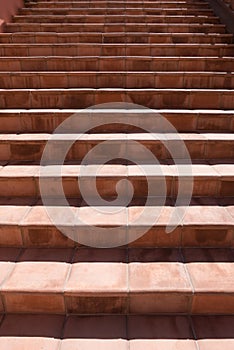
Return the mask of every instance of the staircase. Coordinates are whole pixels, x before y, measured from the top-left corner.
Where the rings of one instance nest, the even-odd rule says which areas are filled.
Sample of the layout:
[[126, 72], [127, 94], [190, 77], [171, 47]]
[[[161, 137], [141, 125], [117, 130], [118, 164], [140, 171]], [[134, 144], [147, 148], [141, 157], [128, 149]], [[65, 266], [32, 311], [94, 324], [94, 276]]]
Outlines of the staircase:
[[[234, 52], [233, 35], [229, 34], [206, 2], [201, 0], [121, 0], [51, 1], [40, 0], [36, 2], [27, 2], [0, 36], [0, 283], [0, 350], [28, 349], [39, 350], [87, 350], [91, 349], [112, 350], [232, 350], [234, 346], [234, 75]], [[75, 132], [83, 134], [72, 146], [62, 167], [61, 182], [71, 211], [82, 219], [82, 225], [76, 227], [61, 216], [61, 226], [73, 228], [75, 240], [65, 236], [53, 223], [44, 205], [40, 185], [41, 170], [40, 163], [44, 152], [54, 130], [76, 112], [82, 116], [81, 123], [60, 134], [59, 155], [62, 146]], [[184, 211], [182, 219], [169, 234], [165, 232], [175, 207], [179, 188], [178, 168], [183, 168], [184, 156], [176, 160], [168, 150], [176, 145], [178, 134], [156, 128], [152, 114], [158, 114], [178, 131], [181, 142], [187, 146], [191, 159], [190, 171], [194, 178], [190, 204]], [[97, 190], [112, 210], [119, 209], [110, 203], [116, 200], [119, 180], [130, 180], [134, 193], [132, 200], [112, 217], [99, 212], [99, 202], [90, 208], [77, 183], [77, 175], [81, 173], [87, 199], [92, 198], [92, 179], [83, 169], [91, 169], [97, 163], [104, 164], [97, 178]], [[126, 155], [130, 154], [144, 166], [153, 166], [135, 147], [136, 142], [159, 160], [161, 174], [152, 172], [146, 177]], [[106, 240], [123, 242], [109, 248], [88, 247], [80, 244], [90, 236], [91, 228], [93, 236], [103, 227], [107, 233]], [[53, 172], [48, 177], [48, 196], [51, 200], [51, 208], [63, 208], [63, 202], [55, 190], [58, 174]], [[103, 163], [104, 155], [97, 152], [84, 164], [82, 160], [104, 141], [109, 141], [116, 158]], [[165, 202], [156, 222], [150, 224], [159, 207], [162, 177], [166, 184]], [[150, 183], [156, 194], [145, 207]], [[150, 129], [160, 134], [166, 143], [146, 131]], [[144, 221], [135, 221], [144, 209]], [[56, 154], [50, 164], [56, 166]], [[148, 226], [144, 235], [137, 235]], [[124, 186], [122, 195], [130, 189]], [[86, 109], [98, 105], [94, 110]], [[137, 109], [136, 105], [147, 107]]]

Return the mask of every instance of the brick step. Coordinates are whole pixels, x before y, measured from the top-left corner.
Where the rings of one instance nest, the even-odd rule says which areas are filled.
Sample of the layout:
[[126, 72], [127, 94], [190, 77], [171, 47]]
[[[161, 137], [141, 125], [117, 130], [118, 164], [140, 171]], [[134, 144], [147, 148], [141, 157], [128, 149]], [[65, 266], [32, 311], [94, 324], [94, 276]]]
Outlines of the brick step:
[[[170, 206], [159, 207], [147, 206], [131, 206], [114, 214], [109, 215], [104, 212], [100, 213], [98, 207], [89, 207], [83, 206], [79, 207], [79, 201], [75, 198], [75, 204], [69, 201], [70, 206], [75, 214], [79, 214], [82, 221], [76, 232], [80, 234], [87, 234], [91, 227], [98, 226], [110, 228], [115, 227], [115, 234], [119, 232], [118, 238], [123, 240], [120, 244], [126, 244], [124, 232], [127, 231], [132, 234], [139, 232], [139, 238], [134, 241], [136, 237], [131, 236], [132, 242], [128, 243], [129, 247], [147, 248], [164, 247], [207, 247], [234, 248], [233, 239], [234, 234], [233, 223], [233, 206], [229, 206], [225, 207], [216, 205], [208, 205], [203, 202], [187, 207], [182, 213], [186, 213], [179, 224], [171, 233], [166, 233], [166, 228], [171, 217], [175, 211], [174, 207]], [[26, 206], [21, 197], [21, 204], [16, 204], [12, 203], [12, 199], [8, 199], [8, 203], [0, 206], [0, 222], [1, 226], [0, 235], [0, 245], [4, 247], [34, 247], [57, 248], [66, 248], [73, 247], [79, 244], [65, 236], [52, 222], [48, 215], [48, 209], [39, 202], [36, 206], [35, 201]], [[59, 206], [58, 199], [56, 205], [57, 210], [62, 213], [60, 227], [63, 223], [62, 218], [64, 218], [64, 207]], [[139, 215], [144, 211], [145, 218], [144, 222], [139, 223]], [[137, 222], [127, 222], [126, 215], [129, 217], [136, 218]], [[149, 225], [156, 216], [155, 222], [149, 230]], [[142, 236], [140, 237], [141, 232], [147, 232]], [[107, 254], [111, 251], [106, 249]], [[222, 282], [223, 278], [217, 281]]]
[[142, 88], [155, 88], [162, 89], [166, 88], [193, 89], [216, 89], [230, 89], [234, 88], [234, 73], [210, 72], [159, 72], [155, 73], [154, 71], [130, 72], [125, 70], [120, 72], [112, 71], [102, 71], [94, 72], [90, 71], [70, 72], [11, 72], [0, 72], [1, 77], [0, 84], [0, 89], [33, 89], [56, 88]]
[[[69, 315], [66, 317], [62, 315], [14, 314], [16, 315], [3, 315], [1, 329], [0, 327], [1, 337], [0, 344], [2, 349], [6, 350], [31, 349], [37, 350], [46, 349], [55, 350], [59, 349], [64, 350], [80, 349], [85, 350], [93, 349], [126, 350], [139, 350], [151, 348], [163, 350], [173, 349], [180, 350], [199, 350], [223, 349], [232, 350], [234, 345], [233, 333], [234, 317], [230, 315], [188, 316], [178, 314], [158, 315], [89, 315]], [[20, 330], [14, 326], [20, 324]]]
[[[74, 16], [53, 16], [55, 15], [47, 16], [37, 16], [33, 16], [33, 22], [40, 23], [98, 23], [96, 22], [105, 23], [141, 23], [139, 24], [145, 23], [145, 16], [124, 15], [112, 16], [111, 15], [105, 16], [100, 15], [78, 16], [80, 15]], [[164, 23], [213, 23], [220, 23], [219, 18], [215, 16], [201, 15], [199, 12], [199, 16], [190, 15], [180, 10], [177, 15], [175, 14], [165, 15], [167, 14], [155, 15], [147, 15], [147, 22]], [[17, 15], [19, 16], [14, 16], [14, 23], [30, 23], [32, 20], [32, 16], [21, 16]]]
[[118, 88], [106, 89], [102, 88], [98, 89], [90, 88], [64, 89], [0, 89], [1, 96], [0, 103], [0, 108], [4, 109], [27, 108], [25, 109], [41, 108], [45, 109], [58, 108], [86, 108], [96, 104], [122, 102], [133, 103], [141, 105], [151, 108], [162, 109], [167, 108], [171, 109], [175, 108], [184, 109], [234, 109], [233, 90], [223, 90], [217, 89], [213, 90], [207, 89], [124, 89]]
[[[225, 314], [234, 315], [233, 275], [234, 271], [233, 252], [229, 251], [229, 260], [224, 262], [217, 261], [219, 255], [215, 249], [213, 255], [214, 261], [193, 261], [193, 256], [185, 256], [185, 261], [179, 256], [171, 256], [165, 263], [165, 258], [161, 261], [153, 261], [141, 263], [134, 257], [132, 261], [101, 263], [103, 262], [83, 262], [78, 252], [71, 263], [66, 262], [40, 261], [0, 262], [1, 279], [0, 294], [3, 303], [2, 307], [8, 315], [13, 313], [64, 314], [96, 314], [148, 314], [161, 313], [212, 314]], [[222, 282], [225, 277], [225, 284]], [[140, 324], [135, 322], [135, 326]], [[196, 257], [196, 253], [192, 254]]]
[[[96, 185], [99, 195], [109, 199], [117, 197], [116, 186], [119, 181], [126, 178], [132, 184], [134, 192], [134, 198], [140, 198], [148, 196], [148, 183], [155, 188], [154, 193], [152, 193], [151, 203], [158, 203], [159, 199], [164, 196], [163, 187], [166, 181], [165, 197], [174, 199], [177, 197], [178, 185], [178, 175], [194, 183], [191, 195], [195, 198], [206, 197], [224, 198], [229, 197], [232, 201], [234, 194], [234, 168], [233, 164], [204, 165], [195, 164], [186, 167], [183, 165], [163, 165], [159, 166], [150, 164], [140, 167], [136, 165], [124, 165], [112, 164], [97, 166], [102, 169], [97, 171], [97, 167], [91, 164], [103, 164], [103, 158], [97, 155], [98, 161], [93, 160], [94, 156], [87, 157], [90, 161], [89, 165], [65, 165], [61, 168], [59, 165], [50, 166], [46, 174], [42, 172], [39, 165], [7, 165], [0, 168], [0, 188], [2, 197], [29, 197], [40, 198], [40, 191], [39, 187], [40, 175], [44, 176], [44, 182], [48, 186], [47, 195], [57, 201], [62, 195], [57, 185], [61, 178], [65, 195], [70, 198], [82, 198], [81, 191], [85, 191], [86, 198], [94, 199], [94, 203], [100, 203], [100, 200], [95, 197], [93, 192]], [[131, 189], [125, 181], [119, 188], [120, 196], [126, 194]], [[77, 180], [78, 176], [81, 180], [82, 189]], [[145, 161], [139, 157], [139, 162], [143, 163]], [[125, 154], [124, 159], [128, 158]], [[127, 201], [124, 196], [123, 200]], [[97, 173], [97, 177], [93, 176]]]
[[[144, 119], [144, 127], [156, 132], [159, 132], [157, 124], [154, 129], [155, 122], [154, 118], [159, 115], [165, 118], [175, 127], [178, 132], [223, 132], [234, 132], [234, 111], [214, 110], [147, 110], [143, 109], [132, 111], [120, 110], [97, 109], [92, 111], [93, 121], [101, 125], [97, 129], [92, 129], [92, 133], [132, 133], [139, 132], [137, 125], [141, 124]], [[0, 110], [0, 133], [51, 133], [67, 118], [76, 113], [83, 121], [79, 125], [78, 132], [90, 132], [90, 125], [89, 120], [90, 110], [61, 110], [57, 109], [49, 110]], [[117, 121], [113, 124], [113, 118]]]
[[137, 33], [130, 32], [102, 33], [98, 32], [90, 33], [92, 32], [78, 33], [39, 33], [37, 32], [33, 33], [29, 32], [27, 33], [5, 33], [0, 35], [0, 43], [52, 43], [50, 44], [59, 43], [127, 43], [144, 43], [148, 44], [153, 43], [160, 43], [164, 44], [169, 43], [209, 43], [213, 44], [220, 43], [233, 43], [233, 34], [223, 34], [211, 33], [207, 34], [203, 33], [186, 33], [161, 33], [135, 32]]
[[[195, 57], [204, 56], [209, 57], [213, 56], [226, 57], [232, 57], [234, 52], [234, 44], [216, 44], [212, 45], [208, 44], [141, 44], [116, 44], [109, 44], [105, 43], [101, 44], [90, 43], [68, 44], [30, 44], [0, 44], [0, 55], [3, 56], [50, 56], [111, 56], [155, 56], [153, 57], [162, 56], [173, 57], [178, 56]], [[179, 57], [178, 59], [178, 65], [179, 63]]]
[[[169, 23], [170, 24], [162, 23], [147, 23], [143, 24], [135, 23], [120, 24], [116, 23], [112, 24], [92, 23], [87, 23], [81, 24], [77, 23], [69, 24], [61, 24], [51, 23], [47, 24], [27, 23], [10, 23], [5, 26], [5, 31], [8, 32], [17, 33], [14, 35], [21, 35], [17, 32], [45, 32], [66, 33], [75, 32], [73, 33], [94, 32], [108, 33], [115, 32], [137, 32], [160, 33], [225, 33], [226, 31], [225, 26], [221, 24], [213, 24], [191, 23], [193, 24], [185, 23], [175, 23], [177, 24]], [[3, 36], [3, 33], [0, 34]]]
[[94, 1], [90, 2], [84, 1], [73, 1], [69, 2], [63, 1], [56, 2], [54, 1], [46, 2], [42, 1], [34, 2], [25, 5], [27, 9], [35, 9], [40, 8], [38, 9], [67, 8], [71, 9], [74, 8], [91, 8], [89, 9], [98, 8], [104, 8], [102, 9], [111, 8], [142, 8], [140, 9], [157, 7], [164, 8], [175, 8], [178, 6], [185, 8], [210, 8], [208, 3], [201, 1], [196, 1], [191, 2], [187, 1], [146, 1], [142, 2], [124, 1]]
[[77, 16], [75, 15], [81, 16], [98, 15], [107, 16], [118, 15], [122, 16], [131, 15], [143, 16], [154, 15], [169, 14], [170, 15], [179, 13], [192, 15], [196, 14], [203, 15], [214, 15], [214, 11], [210, 8], [194, 8], [182, 7], [178, 5], [173, 8], [159, 7], [130, 8], [126, 7], [118, 8], [108, 8], [110, 7], [102, 8], [53, 8], [55, 9], [47, 8], [28, 8], [20, 9], [16, 18], [29, 16], [33, 18], [40, 15], [44, 17], [51, 16], [60, 16], [58, 15], [67, 16]]
[[13, 57], [0, 57], [0, 71], [4, 72], [27, 71], [39, 72], [44, 71], [63, 72], [84, 71], [99, 71], [99, 70], [112, 72], [125, 70], [129, 72], [146, 71], [144, 72], [152, 71], [157, 72], [161, 71], [184, 72], [188, 71], [191, 72], [232, 72], [234, 65], [234, 57], [178, 57], [163, 57], [141, 56], [126, 56], [119, 58], [120, 57], [102, 56], [67, 56], [57, 57], [49, 56], [45, 57], [41, 56], [31, 57], [24, 56], [18, 57]]

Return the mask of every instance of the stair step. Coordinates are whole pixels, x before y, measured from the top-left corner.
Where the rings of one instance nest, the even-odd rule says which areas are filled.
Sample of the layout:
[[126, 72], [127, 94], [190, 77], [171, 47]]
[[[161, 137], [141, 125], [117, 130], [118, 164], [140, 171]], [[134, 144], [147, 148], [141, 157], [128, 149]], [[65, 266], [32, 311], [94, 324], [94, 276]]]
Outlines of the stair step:
[[[107, 15], [109, 16], [101, 15], [94, 15], [84, 16], [80, 15], [74, 16], [70, 15], [66, 16], [52, 15], [43, 16], [37, 15], [39, 16], [33, 15], [33, 23], [74, 23], [78, 22], [83, 23], [98, 23], [96, 22], [104, 23], [145, 23], [145, 16], [143, 15], [136, 16], [132, 15]], [[209, 15], [203, 15], [195, 16], [185, 11], [184, 12], [180, 10], [178, 14], [159, 15], [147, 15], [147, 22], [166, 23], [216, 23], [220, 23], [218, 17]], [[30, 23], [32, 20], [30, 16], [14, 16], [14, 23]]]
[[194, 8], [182, 7], [178, 5], [173, 8], [160, 7], [140, 8], [129, 8], [125, 6], [121, 8], [60, 8], [58, 7], [54, 9], [48, 8], [28, 8], [20, 9], [17, 16], [15, 16], [16, 20], [20, 17], [25, 17], [30, 16], [29, 18], [40, 15], [44, 17], [47, 16], [60, 16], [58, 15], [67, 16], [74, 16], [78, 15], [88, 16], [96, 15], [107, 16], [118, 15], [123, 16], [124, 11], [124, 16], [133, 15], [141, 16], [146, 15], [168, 15], [175, 14], [179, 13], [192, 15], [196, 14], [203, 15], [214, 15], [213, 9], [207, 8]]
[[[97, 129], [92, 129], [92, 133], [113, 133], [120, 132], [124, 133], [139, 132], [139, 121], [144, 120], [144, 127], [159, 133], [159, 130], [153, 128], [151, 115], [155, 116], [159, 115], [165, 118], [175, 127], [178, 132], [229, 132], [234, 132], [234, 111], [214, 110], [149, 110], [145, 109], [135, 110], [122, 110], [94, 109], [92, 112], [92, 119], [101, 125]], [[88, 118], [90, 111], [80, 110], [61, 110], [57, 109], [51, 110], [0, 110], [0, 133], [51, 133], [67, 118], [76, 113], [83, 119], [82, 125], [79, 129], [79, 133], [91, 130]], [[113, 124], [113, 117], [117, 123]], [[127, 119], [129, 125], [125, 124]], [[110, 121], [110, 114], [112, 117]]]
[[129, 72], [134, 71], [153, 71], [157, 72], [164, 71], [167, 73], [167, 71], [190, 72], [211, 72], [214, 74], [217, 72], [234, 72], [234, 57], [179, 57], [166, 57], [136, 56], [122, 56], [120, 61], [119, 57], [103, 56], [65, 56], [59, 57], [49, 56], [45, 57], [41, 56], [29, 57], [25, 56], [17, 57], [0, 57], [0, 71], [14, 72], [19, 71], [23, 72], [28, 71], [38, 72], [45, 71], [67, 72], [78, 71], [98, 71], [100, 70], [113, 72], [125, 70]]
[[151, 108], [168, 108], [191, 109], [234, 109], [233, 91], [217, 89], [213, 90], [209, 89], [125, 89], [117, 88], [108, 89], [80, 88], [74, 89], [1, 89], [0, 107], [4, 109], [25, 108], [42, 108], [46, 109], [55, 108], [86, 108], [98, 104], [113, 102], [123, 102], [139, 104]]
[[[229, 314], [234, 314], [233, 296], [233, 283], [234, 263], [230, 261], [226, 262], [194, 262], [189, 259], [183, 262], [181, 258], [164, 262], [153, 261], [141, 263], [133, 261], [125, 262], [84, 262], [79, 257], [79, 250], [74, 257], [72, 263], [60, 262], [23, 261], [17, 262], [0, 262], [1, 278], [1, 284], [0, 293], [7, 313], [32, 313], [65, 314], [66, 309], [69, 313], [90, 314], [106, 314], [115, 312], [121, 314], [152, 314], [158, 312], [162, 313], [215, 314], [225, 312]], [[229, 255], [234, 259], [230, 249]], [[225, 275], [225, 285], [222, 284]]]
[[[93, 193], [95, 184], [101, 196], [109, 198], [116, 197], [116, 185], [122, 179], [126, 179], [130, 181], [133, 187], [134, 193], [134, 198], [147, 197], [150, 186], [155, 186], [152, 195], [152, 201], [158, 201], [160, 197], [176, 198], [178, 190], [178, 176], [193, 181], [193, 187], [191, 195], [194, 197], [213, 197], [218, 198], [233, 197], [234, 193], [234, 178], [233, 171], [234, 167], [232, 164], [204, 165], [193, 164], [189, 166], [181, 165], [162, 165], [150, 164], [143, 166], [108, 164], [110, 165], [91, 165], [94, 164], [100, 164], [91, 158], [89, 165], [52, 165], [46, 168], [46, 174], [42, 168], [38, 165], [7, 165], [0, 168], [0, 188], [2, 197], [40, 197], [39, 183], [40, 177], [45, 178], [44, 182], [48, 181], [48, 189], [47, 194], [54, 198], [61, 196], [57, 183], [61, 180], [63, 184], [65, 195], [71, 198], [82, 198], [81, 191], [85, 191], [87, 198], [96, 198]], [[129, 193], [130, 187], [126, 182], [119, 186], [120, 194]], [[82, 183], [78, 184], [77, 176]], [[164, 190], [165, 182], [167, 188]], [[97, 178], [93, 176], [97, 174]]]
[[0, 72], [1, 77], [0, 84], [0, 89], [34, 89], [57, 88], [131, 88], [155, 88], [162, 89], [166, 88], [191, 89], [216, 89], [234, 89], [234, 73], [210, 72], [212, 73], [204, 72], [156, 72], [151, 71], [147, 72], [128, 72], [127, 69], [123, 71], [105, 71], [91, 72], [87, 71], [71, 72], [20, 72]]
[[[169, 206], [159, 207], [132, 206], [121, 210], [121, 213], [117, 214], [100, 213], [100, 207], [79, 207], [79, 200], [68, 201], [74, 213], [78, 214], [81, 221], [77, 227], [78, 242], [87, 235], [91, 242], [93, 236], [99, 245], [98, 236], [94, 236], [93, 227], [97, 226], [112, 229], [113, 227], [121, 245], [126, 244], [126, 237], [130, 237], [128, 246], [141, 248], [170, 247], [228, 247], [226, 248], [234, 247], [233, 212], [233, 206], [224, 207], [216, 205], [206, 206], [203, 201], [197, 201], [196, 205], [187, 207], [183, 219], [170, 233], [166, 233], [166, 229], [171, 216], [175, 213], [174, 208]], [[48, 207], [33, 203], [26, 198], [17, 201], [21, 204], [13, 203], [17, 200], [16, 196], [15, 199], [7, 202], [1, 199], [1, 203], [7, 203], [0, 206], [1, 238], [1, 247], [34, 247], [57, 248], [69, 248], [79, 244], [65, 236], [54, 224], [48, 216]], [[59, 205], [59, 200], [57, 200], [56, 210], [62, 213], [59, 229], [61, 229], [62, 219], [67, 208]], [[143, 222], [139, 222], [139, 216], [143, 212], [149, 215], [147, 220]], [[132, 215], [133, 222], [126, 225], [127, 215]], [[138, 222], [134, 222], [134, 214], [136, 219]], [[109, 238], [105, 242], [109, 244]], [[103, 251], [99, 252], [103, 257]], [[128, 236], [124, 235], [127, 230]], [[69, 227], [67, 223], [65, 227]], [[74, 238], [76, 238], [74, 230]], [[113, 238], [110, 237], [113, 243]]]
[[[234, 238], [233, 221], [233, 206], [224, 207], [216, 205], [206, 206], [202, 200], [200, 204], [198, 199], [196, 205], [187, 207], [182, 221], [171, 233], [166, 233], [166, 229], [169, 220], [174, 212], [174, 207], [164, 206], [162, 210], [158, 207], [133, 206], [126, 209], [114, 217], [104, 213], [100, 216], [100, 211], [98, 207], [76, 207], [80, 204], [77, 198], [74, 203], [69, 202], [74, 213], [79, 213], [83, 223], [79, 227], [77, 233], [81, 235], [78, 238], [82, 239], [82, 233], [87, 235], [93, 232], [90, 227], [98, 226], [111, 228], [115, 226], [115, 234], [119, 233], [117, 240], [123, 238], [122, 244], [126, 243], [125, 231], [132, 234], [133, 242], [128, 243], [130, 247], [150, 248], [161, 247], [233, 247]], [[48, 209], [40, 204], [36, 205], [32, 201], [29, 205], [13, 203], [13, 200], [9, 200], [6, 204], [0, 206], [1, 238], [0, 245], [4, 247], [34, 247], [57, 248], [65, 248], [74, 247], [77, 243], [64, 236], [62, 232], [55, 227], [48, 215]], [[145, 214], [145, 222], [139, 223], [128, 223], [126, 226], [126, 216], [132, 213], [132, 217], [137, 219], [143, 211]], [[56, 210], [62, 213], [61, 220], [61, 224], [66, 208], [59, 206], [59, 201], [57, 201]], [[156, 223], [151, 227], [149, 223], [152, 223], [152, 213]], [[140, 232], [140, 238], [136, 239], [137, 232]], [[1, 202], [5, 203], [7, 201], [3, 198]], [[116, 211], [116, 207], [109, 207]], [[160, 216], [155, 218], [160, 211]], [[18, 199], [14, 196], [14, 200]], [[142, 237], [142, 233], [146, 232]]]
[[122, 44], [114, 43], [116, 44], [100, 43], [58, 44], [34, 44], [30, 43], [26, 44], [0, 44], [0, 56], [23, 56], [21, 57], [29, 56], [75, 56], [117, 56], [121, 57], [126, 56], [162, 56], [173, 57], [178, 56], [195, 57], [204, 56], [208, 57], [212, 56], [225, 57], [223, 56], [231, 57], [233, 56], [234, 48], [233, 44], [187, 44], [153, 44], [155, 43], [147, 44]]
[[62, 23], [58, 24], [54, 23], [43, 24], [33, 23], [9, 23], [6, 27], [6, 32], [13, 32], [17, 34], [17, 32], [49, 32], [64, 33], [75, 32], [73, 33], [82, 32], [95, 32], [107, 33], [119, 31], [120, 32], [140, 32], [159, 33], [163, 32], [170, 33], [180, 33], [185, 32], [189, 33], [193, 32], [216, 33], [225, 33], [226, 31], [225, 26], [221, 24], [192, 23], [175, 23], [177, 24], [169, 23], [146, 23], [142, 24], [136, 23], [125, 23], [127, 24], [119, 23], [108, 24], [98, 23], [82, 23], [84, 24], [77, 23], [67, 24]]
[[129, 33], [125, 32], [107, 33], [70, 33], [53, 33], [33, 33], [10, 34], [6, 33], [0, 35], [0, 43], [52, 43], [50, 44], [59, 43], [127, 43], [144, 43], [148, 44], [152, 43], [187, 43], [191, 44], [198, 43], [209, 43], [213, 44], [218, 43], [233, 43], [233, 34], [221, 34], [211, 33], [207, 34], [203, 33], [193, 33], [192, 37], [190, 33], [160, 33], [162, 34], [154, 33]]

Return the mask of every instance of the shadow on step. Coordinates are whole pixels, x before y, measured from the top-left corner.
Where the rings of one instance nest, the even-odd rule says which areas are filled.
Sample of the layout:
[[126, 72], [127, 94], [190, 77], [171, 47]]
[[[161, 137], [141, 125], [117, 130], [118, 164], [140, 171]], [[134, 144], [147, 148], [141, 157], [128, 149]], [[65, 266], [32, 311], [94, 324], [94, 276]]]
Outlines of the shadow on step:
[[74, 264], [81, 263], [126, 263], [171, 263], [175, 262], [187, 264], [192, 263], [207, 263], [218, 262], [216, 263], [234, 262], [234, 250], [230, 248], [164, 248], [122, 248], [104, 249], [88, 248], [84, 247], [76, 248], [2, 248], [0, 250], [0, 262], [57, 262]]
[[217, 339], [234, 338], [234, 316], [195, 316], [191, 317], [178, 315], [128, 316], [74, 316], [46, 315], [37, 315], [13, 314], [3, 316], [0, 329], [0, 337], [6, 336], [31, 337], [50, 337], [60, 339], [78, 338], [81, 339], [124, 339], [128, 340], [141, 339], [213, 339]]

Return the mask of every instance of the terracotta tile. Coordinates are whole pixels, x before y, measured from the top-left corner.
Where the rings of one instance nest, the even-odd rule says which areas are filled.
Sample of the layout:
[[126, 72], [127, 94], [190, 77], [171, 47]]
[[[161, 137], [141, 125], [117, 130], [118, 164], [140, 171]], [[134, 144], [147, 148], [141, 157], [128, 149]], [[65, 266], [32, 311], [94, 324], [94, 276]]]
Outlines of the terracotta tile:
[[205, 262], [234, 262], [234, 255], [231, 249], [225, 249], [221, 248], [217, 249], [213, 248], [189, 248], [181, 250], [184, 257], [186, 263]]
[[5, 248], [0, 248], [0, 261], [11, 262], [16, 262], [19, 255], [21, 251], [21, 249], [19, 248], [15, 248], [3, 247]]
[[28, 212], [30, 209], [30, 207], [28, 206], [14, 206], [11, 205], [7, 206], [0, 206], [0, 213], [1, 221], [1, 225], [13, 225], [11, 226], [18, 225], [18, 224], [24, 217]]
[[225, 208], [227, 211], [231, 216], [232, 217], [234, 218], [234, 206], [230, 205], [232, 206], [229, 206]]
[[19, 260], [20, 262], [33, 261], [39, 261], [44, 262], [48, 261], [55, 262], [70, 262], [74, 253], [73, 249], [63, 248], [65, 249], [52, 249], [54, 248], [46, 249], [29, 248], [23, 250], [21, 256], [20, 254]]
[[168, 316], [164, 315], [162, 316], [158, 315], [146, 316], [137, 316], [128, 316], [128, 338], [131, 339], [178, 339], [193, 339], [193, 335], [189, 320], [186, 316]]
[[0, 181], [1, 189], [1, 196], [36, 196], [37, 192], [36, 185], [34, 179], [39, 167], [33, 166], [6, 166], [0, 171], [1, 183]]
[[112, 208], [111, 206], [107, 208], [99, 207], [83, 207], [78, 209], [77, 213], [79, 220], [85, 224], [86, 225], [101, 226], [108, 227], [121, 226], [127, 223], [127, 210], [124, 208], [120, 207], [119, 211], [116, 211], [116, 208]]
[[231, 216], [226, 212], [225, 208], [214, 206], [215, 207], [209, 206], [191, 206], [186, 209], [185, 215], [183, 221], [185, 226], [186, 225], [202, 225], [202, 224], [207, 226], [216, 225], [232, 225], [232, 223]]
[[58, 350], [58, 349], [60, 342], [59, 340], [35, 337], [27, 337], [29, 338], [23, 337], [1, 337], [1, 348], [2, 350], [6, 350], [10, 349], [13, 350], [22, 349], [27, 349], [29, 348], [33, 350], [44, 350], [49, 349], [54, 350]]
[[4, 284], [2, 289], [6, 292], [46, 292], [62, 292], [63, 290], [67, 274], [69, 269], [69, 265], [65, 263], [49, 262], [20, 262], [16, 264], [14, 271]]
[[218, 293], [220, 292], [231, 293], [234, 291], [233, 276], [234, 268], [234, 264], [227, 262], [221, 263], [212, 262], [214, 263], [190, 263], [186, 264], [189, 273], [195, 290], [195, 292], [214, 292]]
[[206, 339], [208, 340], [202, 340], [198, 341], [198, 345], [200, 350], [220, 350], [224, 348], [228, 350], [232, 350], [234, 345], [234, 340], [232, 339], [219, 339], [215, 340], [211, 339]]
[[130, 263], [129, 282], [131, 294], [130, 297], [130, 311], [138, 313], [167, 312], [187, 312], [192, 290], [184, 269], [183, 265], [178, 263]]
[[[66, 309], [68, 313], [83, 314], [98, 314], [96, 313], [103, 314], [126, 314], [128, 311], [128, 301], [126, 296], [119, 296], [107, 295], [103, 296], [97, 295], [92, 296], [66, 296], [65, 299], [66, 305]], [[112, 293], [115, 294], [117, 293]]]
[[134, 340], [130, 341], [130, 344], [129, 349], [132, 350], [140, 350], [144, 349], [153, 350], [196, 350], [197, 348], [194, 340], [184, 340], [170, 339], [168, 340]]
[[172, 291], [191, 292], [191, 287], [186, 275], [183, 264], [177, 263], [131, 263], [130, 266], [129, 283], [130, 281], [130, 289], [132, 292], [147, 291], [156, 292], [160, 290], [165, 292], [168, 291], [174, 292]]
[[114, 249], [108, 248], [110, 249], [92, 248], [78, 248], [75, 253], [73, 260], [73, 263], [77, 263], [80, 262], [84, 263], [93, 262], [104, 262], [108, 263], [115, 262], [119, 262], [126, 263], [127, 261], [127, 250], [125, 249], [117, 249], [119, 248]]
[[55, 294], [48, 292], [49, 293], [16, 292], [3, 292], [4, 298], [4, 302], [5, 308], [7, 313], [26, 313], [32, 314], [30, 313], [49, 314], [65, 314], [65, 309], [64, 299], [62, 294]]
[[58, 247], [59, 248], [74, 247], [75, 244], [73, 240], [70, 239], [66, 236], [58, 229], [54, 227], [48, 227], [47, 225], [43, 226], [42, 224], [40, 225], [35, 224], [31, 226], [26, 225], [22, 227], [23, 239], [27, 247], [43, 247], [47, 248], [51, 247], [52, 248]]
[[18, 225], [25, 215], [29, 210], [29, 206], [13, 206], [9, 205], [11, 206], [0, 206], [0, 215], [1, 219], [0, 232], [0, 241], [2, 246], [21, 246], [22, 244], [22, 240], [21, 233], [20, 229]]
[[133, 249], [129, 249], [128, 256], [129, 254], [129, 262], [177, 262], [181, 262], [181, 257], [178, 249], [162, 248], [149, 248], [145, 249], [137, 248], [138, 249], [131, 248]]
[[222, 316], [216, 316], [192, 316], [192, 321], [197, 340], [208, 339], [223, 339], [228, 338], [232, 339], [233, 337], [234, 321], [234, 317], [226, 315]]
[[76, 349], [85, 350], [89, 350], [94, 348], [98, 349], [99, 348], [103, 350], [128, 350], [128, 342], [124, 340], [113, 340], [105, 339], [107, 340], [93, 339], [71, 339], [69, 340], [64, 340], [62, 341], [61, 350], [78, 350]]
[[1, 275], [0, 282], [1, 287], [2, 285], [5, 281], [6, 281], [10, 274], [13, 270], [15, 266], [15, 264], [10, 262], [0, 262]]
[[[38, 205], [33, 207], [32, 207], [28, 214], [25, 217], [21, 222], [21, 226], [39, 226], [39, 224], [45, 226], [54, 226], [53, 222], [52, 221], [52, 217], [56, 217], [56, 213], [63, 209], [63, 207], [49, 206], [44, 206]], [[62, 219], [62, 216], [61, 218], [61, 222], [57, 222], [57, 224], [63, 224], [65, 220]], [[63, 212], [62, 210], [63, 215], [66, 215], [66, 209], [65, 207]], [[68, 225], [68, 216], [66, 216], [66, 222]], [[72, 217], [69, 219], [72, 220]], [[51, 219], [50, 217], [51, 214]]]
[[128, 234], [129, 242], [130, 240], [129, 247], [140, 247], [138, 248], [146, 247], [144, 248], [153, 247], [163, 247], [161, 248], [168, 247], [179, 247], [181, 243], [181, 229], [180, 227], [176, 229], [170, 233], [166, 233], [165, 226], [157, 226], [150, 229], [148, 228], [142, 231], [142, 227], [138, 228], [134, 226], [129, 228]]
[[120, 263], [97, 263], [93, 264], [85, 263], [76, 263], [73, 264], [70, 276], [66, 284], [65, 290], [67, 294], [73, 294], [77, 295], [81, 294], [92, 295], [96, 292], [100, 292], [109, 294], [114, 293], [118, 293], [122, 294], [127, 292], [128, 283], [127, 278], [127, 265]]
[[0, 333], [1, 337], [21, 337], [25, 336], [32, 337], [33, 340], [35, 336], [36, 337], [44, 337], [59, 338], [61, 337], [64, 318], [63, 316], [55, 315], [37, 315], [33, 314], [29, 315], [23, 314], [17, 314], [13, 315], [6, 315], [1, 326]]
[[192, 282], [194, 287], [195, 294], [193, 299], [192, 308], [192, 313], [222, 314], [225, 313], [234, 314], [234, 296], [233, 291], [234, 287], [233, 282], [233, 268], [232, 263], [216, 263], [191, 263], [187, 264], [187, 268]]
[[67, 319], [64, 330], [63, 338], [81, 338], [79, 339], [86, 338], [91, 339], [95, 338], [100, 340], [103, 339], [114, 339], [123, 338], [123, 339], [127, 337], [126, 330], [126, 319], [124, 316], [112, 315], [107, 316], [101, 315], [103, 316], [69, 316]]

